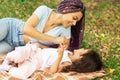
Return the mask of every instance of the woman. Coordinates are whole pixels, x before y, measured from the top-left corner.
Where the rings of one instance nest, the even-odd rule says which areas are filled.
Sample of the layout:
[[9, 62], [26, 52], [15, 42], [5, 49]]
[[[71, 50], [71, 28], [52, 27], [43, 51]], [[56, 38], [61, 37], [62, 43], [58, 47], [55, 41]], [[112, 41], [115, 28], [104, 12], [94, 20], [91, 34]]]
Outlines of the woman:
[[[30, 42], [32, 43], [37, 42], [39, 43], [39, 47], [43, 48], [46, 47], [56, 47], [59, 46], [55, 44], [64, 44], [65, 48], [68, 49], [72, 50], [78, 48], [79, 48], [79, 44], [81, 43], [82, 37], [80, 41], [79, 39], [79, 35], [81, 35], [80, 29], [81, 31], [83, 27], [80, 25], [83, 24], [84, 18], [84, 7], [83, 3], [79, 0], [62, 0], [58, 7], [58, 9], [56, 10], [51, 9], [44, 5], [37, 8], [26, 22], [24, 22], [24, 21], [12, 18], [6, 18], [0, 19], [0, 53], [6, 53], [15, 49], [15, 47], [19, 46], [23, 46], [27, 43]], [[80, 43], [76, 43], [77, 40]], [[70, 26], [72, 26], [72, 30], [71, 28]], [[75, 43], [75, 45], [72, 44]], [[82, 34], [83, 36], [83, 31]], [[69, 45], [69, 49], [68, 47]]]
[[[46, 70], [51, 73], [62, 72], [67, 72], [71, 71], [80, 72], [91, 72], [95, 71], [100, 70], [102, 66], [102, 62], [100, 57], [99, 54], [94, 51], [90, 49], [80, 49], [74, 50], [74, 52], [73, 53], [67, 50], [64, 50], [64, 48], [62, 44], [58, 50], [54, 48], [46, 48], [42, 49], [38, 48], [38, 46], [32, 44], [28, 44], [25, 46], [16, 48], [15, 50], [7, 54], [6, 58], [0, 67], [0, 71], [8, 71], [9, 74], [15, 77], [23, 79], [27, 79], [31, 74], [37, 70], [41, 70], [46, 71]], [[10, 63], [13, 62], [18, 63], [18, 67], [11, 66]]]

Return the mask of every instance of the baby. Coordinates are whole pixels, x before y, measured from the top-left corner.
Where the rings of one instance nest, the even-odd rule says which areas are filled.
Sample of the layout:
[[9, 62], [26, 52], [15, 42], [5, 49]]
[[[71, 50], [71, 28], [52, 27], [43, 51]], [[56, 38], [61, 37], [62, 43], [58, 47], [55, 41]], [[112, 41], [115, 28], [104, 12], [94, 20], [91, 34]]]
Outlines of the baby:
[[[102, 66], [102, 62], [100, 57], [99, 54], [94, 51], [90, 49], [79, 49], [72, 51], [74, 52], [67, 51], [69, 50], [64, 50], [64, 47], [61, 45], [58, 49], [52, 48], [46, 48], [42, 49], [37, 46], [38, 45], [32, 44], [27, 44], [26, 46], [18, 47], [13, 51], [8, 53], [4, 61], [0, 66], [0, 71], [8, 71], [9, 74], [15, 77], [22, 79], [26, 79], [30, 76], [37, 70], [46, 70], [46, 68], [49, 68], [49, 72], [51, 73], [62, 72], [67, 72], [71, 71], [80, 72], [91, 72], [95, 71], [100, 70]], [[17, 63], [18, 65], [17, 67], [10, 65], [11, 62]]]

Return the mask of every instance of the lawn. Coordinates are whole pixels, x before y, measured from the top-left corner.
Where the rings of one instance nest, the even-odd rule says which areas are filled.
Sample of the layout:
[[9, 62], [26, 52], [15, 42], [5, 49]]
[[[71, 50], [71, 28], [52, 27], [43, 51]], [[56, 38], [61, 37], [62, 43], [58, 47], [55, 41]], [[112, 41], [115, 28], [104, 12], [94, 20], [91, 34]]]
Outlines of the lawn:
[[[99, 52], [102, 57], [104, 63], [103, 67], [105, 70], [107, 74], [105, 77], [96, 79], [94, 80], [120, 80], [120, 0], [83, 0], [86, 6], [86, 19], [85, 28], [84, 39], [82, 45], [82, 47], [87, 48], [91, 48]], [[17, 18], [24, 20], [27, 20], [35, 9], [39, 6], [44, 4], [52, 8], [57, 8], [57, 5], [60, 0], [0, 0], [0, 18], [8, 17], [12, 17]]]

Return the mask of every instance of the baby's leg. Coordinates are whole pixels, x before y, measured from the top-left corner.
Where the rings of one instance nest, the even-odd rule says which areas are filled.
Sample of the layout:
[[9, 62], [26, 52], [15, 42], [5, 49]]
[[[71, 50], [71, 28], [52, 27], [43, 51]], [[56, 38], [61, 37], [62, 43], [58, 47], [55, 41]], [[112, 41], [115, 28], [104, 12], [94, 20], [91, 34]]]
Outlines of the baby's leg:
[[34, 71], [35, 73], [36, 67], [36, 66], [33, 62], [29, 61], [25, 61], [23, 64], [18, 67], [14, 67], [10, 69], [9, 74], [17, 78], [24, 79], [26, 79], [31, 76]]

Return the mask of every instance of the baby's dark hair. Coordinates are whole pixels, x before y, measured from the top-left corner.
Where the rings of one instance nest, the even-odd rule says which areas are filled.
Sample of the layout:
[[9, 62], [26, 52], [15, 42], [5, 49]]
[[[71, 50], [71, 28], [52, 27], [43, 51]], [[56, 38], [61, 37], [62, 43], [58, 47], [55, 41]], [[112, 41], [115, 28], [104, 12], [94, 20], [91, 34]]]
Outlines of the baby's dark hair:
[[96, 71], [101, 70], [102, 66], [102, 62], [101, 58], [99, 54], [93, 50], [89, 50], [86, 54], [83, 54], [83, 57], [80, 59], [78, 59], [71, 63], [73, 64], [70, 64], [72, 65], [66, 66], [60, 71], [62, 72], [66, 72], [73, 71], [81, 73], [84, 72], [92, 72]]

